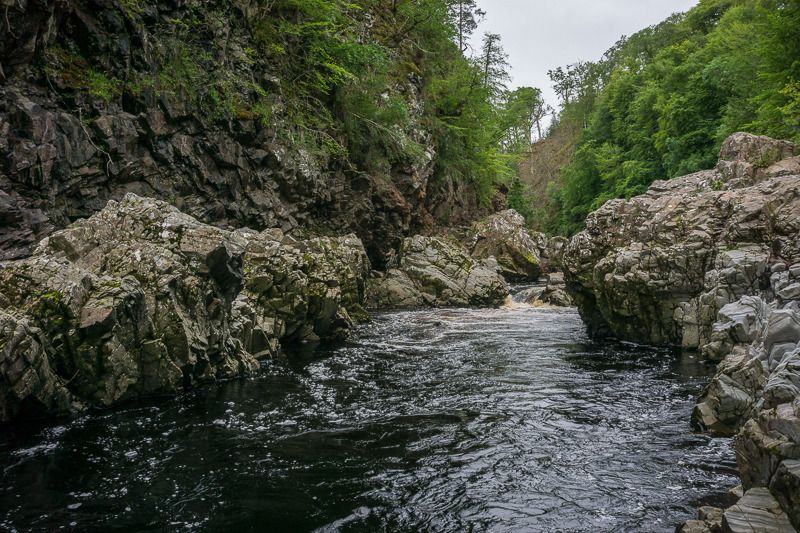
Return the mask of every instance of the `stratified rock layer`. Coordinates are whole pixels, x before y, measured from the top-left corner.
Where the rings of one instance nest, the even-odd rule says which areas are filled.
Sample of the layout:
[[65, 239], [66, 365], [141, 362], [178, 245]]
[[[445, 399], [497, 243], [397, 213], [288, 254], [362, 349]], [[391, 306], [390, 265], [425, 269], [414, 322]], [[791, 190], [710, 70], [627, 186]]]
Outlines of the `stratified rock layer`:
[[509, 291], [504, 280], [497, 272], [496, 264], [472, 258], [463, 248], [440, 238], [419, 236], [404, 240], [396, 267], [371, 281], [369, 302], [376, 307], [403, 308], [429, 306], [498, 306], [503, 303]]
[[626, 200], [612, 200], [588, 216], [585, 230], [571, 239], [563, 259], [568, 285], [592, 333], [609, 333], [628, 340], [699, 348], [709, 341], [712, 325], [720, 308], [746, 295], [761, 294], [770, 290], [770, 265], [780, 262], [790, 266], [800, 261], [800, 178], [794, 144], [740, 133], [732, 136], [725, 142], [717, 169], [654, 183], [645, 194]]
[[362, 316], [369, 262], [360, 241], [354, 236], [297, 241], [274, 229], [260, 233], [249, 230], [227, 231], [201, 223], [163, 202], [128, 194], [119, 203], [112, 201], [102, 211], [44, 239], [29, 258], [4, 263], [0, 277], [0, 422], [22, 416], [63, 413], [85, 405], [107, 406], [142, 395], [171, 392], [208, 380], [242, 374], [258, 368], [257, 359], [274, 355], [279, 342], [341, 337], [353, 324], [352, 315]]

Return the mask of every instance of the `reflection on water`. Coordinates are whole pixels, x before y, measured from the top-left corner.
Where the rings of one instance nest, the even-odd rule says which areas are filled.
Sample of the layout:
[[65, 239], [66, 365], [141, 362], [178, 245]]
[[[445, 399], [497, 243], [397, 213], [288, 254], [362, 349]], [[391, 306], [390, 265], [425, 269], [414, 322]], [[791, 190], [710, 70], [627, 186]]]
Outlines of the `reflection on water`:
[[717, 501], [736, 481], [729, 441], [691, 434], [688, 415], [709, 371], [689, 356], [630, 344], [589, 342], [575, 311], [524, 307], [498, 310], [437, 310], [380, 314], [346, 345], [322, 351], [291, 365], [272, 364], [257, 378], [224, 383], [171, 399], [153, 401], [114, 411], [88, 414], [64, 424], [3, 434], [0, 438], [0, 529], [150, 530], [391, 531], [673, 531], [675, 523], [692, 517], [696, 505]]

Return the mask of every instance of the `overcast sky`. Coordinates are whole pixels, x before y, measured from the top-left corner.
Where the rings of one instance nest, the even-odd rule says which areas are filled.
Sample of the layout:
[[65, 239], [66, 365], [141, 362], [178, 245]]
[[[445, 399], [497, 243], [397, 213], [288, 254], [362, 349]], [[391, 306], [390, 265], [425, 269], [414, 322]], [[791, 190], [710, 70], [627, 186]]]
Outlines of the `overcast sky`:
[[558, 101], [547, 77], [547, 70], [584, 60], [596, 60], [623, 35], [630, 35], [641, 29], [661, 21], [672, 13], [685, 11], [697, 4], [697, 0], [478, 0], [478, 4], [488, 13], [476, 34], [473, 45], [478, 50], [481, 35], [486, 31], [500, 34], [512, 68], [512, 87], [529, 86], [542, 88], [546, 100], [555, 107]]

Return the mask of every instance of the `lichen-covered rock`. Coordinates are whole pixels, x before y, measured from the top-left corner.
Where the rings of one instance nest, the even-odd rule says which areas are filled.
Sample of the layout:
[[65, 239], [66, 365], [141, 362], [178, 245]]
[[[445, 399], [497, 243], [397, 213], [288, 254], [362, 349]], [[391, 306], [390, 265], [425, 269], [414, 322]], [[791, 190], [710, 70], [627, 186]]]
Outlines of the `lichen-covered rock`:
[[362, 245], [355, 237], [321, 238], [296, 241], [276, 230], [261, 233], [245, 230], [231, 232], [203, 224], [163, 202], [127, 194], [120, 203], [111, 201], [102, 211], [44, 239], [30, 258], [4, 263], [0, 275], [0, 421], [24, 415], [60, 413], [83, 404], [107, 406], [141, 395], [170, 392], [211, 379], [242, 374], [257, 369], [259, 358], [275, 354], [280, 340], [311, 340], [341, 336], [352, 324], [351, 314], [362, 315], [369, 264]]
[[395, 308], [433, 306], [500, 306], [509, 292], [505, 280], [497, 273], [495, 265], [473, 258], [463, 249], [454, 244], [435, 237], [416, 236], [403, 241], [397, 265], [383, 275], [372, 280], [369, 300], [373, 306]]
[[[790, 265], [800, 261], [800, 173], [787, 173], [788, 164], [784, 158], [793, 156], [797, 149], [791, 143], [739, 133], [730, 137], [723, 146], [718, 168], [667, 181], [657, 181], [642, 195], [626, 200], [611, 200], [587, 218], [586, 229], [571, 239], [563, 259], [568, 286], [592, 333], [608, 333], [630, 340], [699, 348], [709, 342], [718, 310], [746, 295], [770, 295], [772, 266], [779, 262]], [[792, 295], [792, 289], [787, 285], [785, 295]]]
[[475, 224], [466, 245], [473, 257], [483, 259], [494, 257], [504, 278], [509, 281], [535, 281], [542, 273], [542, 252], [547, 250], [547, 238], [542, 234], [529, 232], [526, 228], [524, 218], [512, 208], [490, 216]]

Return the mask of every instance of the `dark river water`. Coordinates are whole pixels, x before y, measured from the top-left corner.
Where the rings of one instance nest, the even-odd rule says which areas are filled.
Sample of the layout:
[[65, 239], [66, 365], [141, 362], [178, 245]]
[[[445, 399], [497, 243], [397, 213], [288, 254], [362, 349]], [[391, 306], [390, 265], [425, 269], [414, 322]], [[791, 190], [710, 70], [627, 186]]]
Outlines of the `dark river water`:
[[58, 425], [0, 431], [0, 530], [253, 531], [673, 531], [677, 522], [693, 517], [696, 506], [721, 502], [726, 490], [737, 483], [730, 441], [692, 434], [688, 425], [691, 407], [709, 372], [690, 356], [636, 345], [590, 342], [576, 313], [570, 310], [521, 308], [493, 310], [436, 310], [379, 314], [345, 345], [298, 356], [291, 365], [272, 363], [258, 377], [219, 384], [180, 396], [82, 416]]

